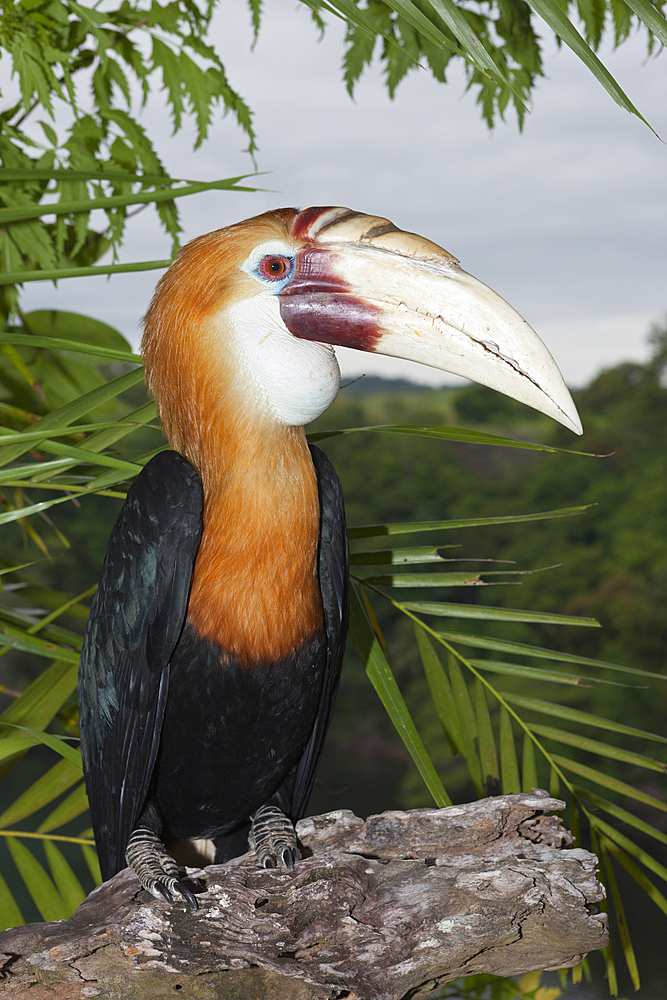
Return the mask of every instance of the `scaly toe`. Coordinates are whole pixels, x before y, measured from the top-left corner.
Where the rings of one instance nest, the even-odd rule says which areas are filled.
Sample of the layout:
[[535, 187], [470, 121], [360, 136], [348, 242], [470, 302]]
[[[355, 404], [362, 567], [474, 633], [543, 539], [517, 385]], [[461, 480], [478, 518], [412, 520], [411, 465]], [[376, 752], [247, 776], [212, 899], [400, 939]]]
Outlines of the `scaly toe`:
[[263, 806], [253, 815], [249, 843], [255, 851], [259, 864], [266, 868], [275, 868], [282, 864], [291, 870], [300, 856], [293, 824], [277, 806]]
[[126, 860], [139, 879], [143, 887], [157, 899], [163, 900], [172, 905], [175, 903], [174, 895], [178, 893], [192, 910], [197, 910], [198, 906], [195, 896], [179, 879], [179, 870], [175, 861], [167, 852], [159, 837], [152, 831], [141, 827], [132, 833], [126, 851]]

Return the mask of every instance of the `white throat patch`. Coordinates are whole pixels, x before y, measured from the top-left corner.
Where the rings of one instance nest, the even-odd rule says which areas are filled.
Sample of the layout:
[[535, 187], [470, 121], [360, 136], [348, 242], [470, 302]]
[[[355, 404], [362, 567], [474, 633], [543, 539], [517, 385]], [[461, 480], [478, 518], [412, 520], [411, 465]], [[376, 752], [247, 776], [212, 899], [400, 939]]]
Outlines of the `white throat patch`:
[[329, 345], [294, 337], [287, 329], [280, 314], [280, 303], [277, 295], [260, 293], [250, 298], [242, 299], [226, 309], [226, 318], [233, 332], [233, 343], [237, 353], [240, 367], [247, 375], [249, 393], [254, 393], [255, 399], [269, 409], [277, 420], [287, 425], [302, 426], [318, 417], [332, 404], [340, 387], [340, 370], [333, 348]]

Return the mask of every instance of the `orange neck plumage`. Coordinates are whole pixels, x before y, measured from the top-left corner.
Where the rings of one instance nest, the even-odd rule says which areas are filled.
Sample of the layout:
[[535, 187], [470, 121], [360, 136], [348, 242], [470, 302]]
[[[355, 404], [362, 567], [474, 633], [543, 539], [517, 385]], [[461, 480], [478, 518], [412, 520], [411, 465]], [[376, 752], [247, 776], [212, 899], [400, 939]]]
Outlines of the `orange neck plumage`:
[[285, 428], [285, 434], [266, 440], [246, 440], [242, 449], [237, 448], [232, 463], [219, 456], [224, 473], [214, 482], [204, 482], [204, 530], [196, 562], [187, 619], [203, 637], [211, 638], [247, 665], [277, 661], [286, 656], [311, 637], [323, 620], [317, 576], [317, 556], [319, 529], [319, 505], [315, 472], [302, 428]]
[[[247, 252], [240, 243], [235, 250], [236, 228], [195, 239], [161, 280], [146, 317], [143, 350], [149, 387], [157, 400], [164, 430], [171, 444], [195, 465], [204, 485], [204, 532], [195, 565], [187, 619], [201, 636], [214, 641], [246, 665], [274, 662], [288, 655], [313, 634], [323, 621], [317, 574], [319, 511], [317, 480], [303, 429], [281, 424], [253, 398], [235, 365], [234, 354], [221, 333], [220, 310], [240, 294], [238, 272], [228, 263]], [[274, 235], [281, 219], [256, 223], [260, 234]]]

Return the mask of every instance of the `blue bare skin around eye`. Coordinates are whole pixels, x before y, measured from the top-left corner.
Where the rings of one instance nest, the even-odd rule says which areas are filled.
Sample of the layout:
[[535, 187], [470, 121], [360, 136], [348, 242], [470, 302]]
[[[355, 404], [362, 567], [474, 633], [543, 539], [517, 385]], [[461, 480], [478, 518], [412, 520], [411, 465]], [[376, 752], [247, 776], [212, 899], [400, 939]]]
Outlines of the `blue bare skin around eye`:
[[[285, 286], [292, 278], [295, 272], [295, 258], [291, 256], [279, 254], [269, 254], [259, 262], [254, 272], [258, 279], [268, 286], [273, 287], [275, 294], [279, 294]], [[264, 260], [271, 259], [271, 257], [280, 257], [286, 261], [290, 261], [290, 269], [283, 277], [269, 278], [262, 274], [261, 267]]]

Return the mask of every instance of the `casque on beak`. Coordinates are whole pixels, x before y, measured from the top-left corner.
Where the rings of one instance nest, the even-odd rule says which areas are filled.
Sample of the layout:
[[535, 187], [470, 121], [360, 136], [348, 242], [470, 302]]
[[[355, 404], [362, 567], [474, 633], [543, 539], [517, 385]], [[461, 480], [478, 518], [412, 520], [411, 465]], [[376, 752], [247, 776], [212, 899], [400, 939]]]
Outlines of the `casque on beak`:
[[280, 309], [283, 320], [293, 336], [405, 358], [467, 378], [498, 390], [550, 416], [580, 435], [583, 431], [576, 408], [554, 359], [533, 329], [504, 299], [483, 283], [461, 269], [456, 258], [426, 238], [399, 230], [386, 219], [360, 214], [344, 208], [307, 209], [294, 219], [292, 231], [307, 244], [297, 252], [295, 274], [280, 294]]

